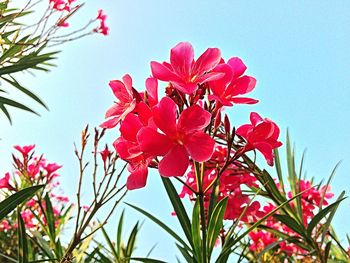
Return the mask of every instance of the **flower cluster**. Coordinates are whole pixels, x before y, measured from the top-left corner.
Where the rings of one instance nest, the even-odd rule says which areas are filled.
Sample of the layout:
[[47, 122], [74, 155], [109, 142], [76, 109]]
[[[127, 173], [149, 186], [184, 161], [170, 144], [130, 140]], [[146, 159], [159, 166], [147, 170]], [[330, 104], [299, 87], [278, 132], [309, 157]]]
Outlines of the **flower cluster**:
[[[49, 5], [51, 9], [60, 13], [60, 16], [56, 24], [59, 27], [69, 27], [68, 19], [72, 16], [71, 15], [77, 11], [82, 7], [82, 4], [73, 5], [73, 3], [77, 0], [49, 0]], [[97, 21], [95, 20], [99, 21], [99, 26], [95, 28], [94, 28], [92, 32], [99, 33], [103, 35], [108, 35], [109, 31], [109, 27], [106, 25], [106, 21], [107, 15], [100, 9], [98, 12], [97, 17], [91, 21], [88, 25], [92, 22]]]
[[[4, 197], [27, 187], [37, 185], [45, 185], [45, 190], [39, 195], [37, 195], [28, 201], [25, 205], [21, 213], [24, 222], [27, 229], [40, 231], [41, 227], [38, 220], [46, 224], [46, 219], [45, 215], [46, 207], [46, 203], [44, 199], [44, 195], [48, 195], [52, 204], [52, 208], [57, 226], [60, 223], [61, 215], [64, 208], [68, 206], [69, 198], [63, 195], [59, 192], [55, 193], [59, 184], [57, 180], [58, 175], [57, 171], [62, 167], [58, 164], [49, 162], [41, 156], [34, 156], [34, 151], [35, 145], [22, 146], [24, 147], [17, 146], [13, 147], [20, 153], [20, 156], [13, 155], [15, 171], [12, 176], [10, 173], [6, 173], [4, 177], [0, 179], [0, 189], [2, 189]], [[0, 229], [11, 231], [17, 228], [17, 224], [15, 220], [13, 223], [11, 218], [0, 221]]]
[[[304, 180], [298, 181], [299, 191], [303, 192], [300, 197], [303, 220], [305, 226], [307, 227], [309, 223], [316, 214], [316, 208], [324, 205], [328, 205], [327, 199], [330, 199], [335, 195], [330, 192], [330, 187], [323, 186], [319, 188], [314, 187], [310, 181]], [[270, 245], [280, 240], [279, 238], [271, 232], [264, 230], [259, 230], [249, 233], [249, 237], [251, 238], [250, 250], [256, 253], [260, 252]], [[278, 255], [284, 254], [290, 256], [296, 256], [300, 257], [307, 254], [305, 250], [293, 243], [283, 240], [281, 240], [277, 248], [278, 250]], [[300, 235], [279, 221], [275, 218], [271, 216], [265, 221], [264, 225], [270, 229], [278, 231], [291, 237], [299, 238]], [[263, 208], [263, 214], [264, 216], [277, 207], [270, 203]], [[287, 194], [290, 199], [293, 195], [291, 191], [287, 193]], [[295, 203], [291, 203], [291, 207], [295, 207]]]
[[[213, 178], [220, 178], [221, 195], [231, 197], [230, 202], [234, 206], [242, 209], [249, 202], [249, 198], [243, 195], [239, 189], [241, 184], [249, 185], [254, 183], [249, 173], [239, 170], [240, 166], [234, 163], [245, 153], [256, 149], [263, 154], [269, 165], [273, 165], [273, 150], [282, 144], [278, 141], [279, 127], [271, 120], [262, 118], [256, 113], [251, 113], [251, 124], [244, 125], [238, 128], [236, 133], [230, 129], [230, 123], [227, 117], [222, 122], [221, 114], [225, 108], [238, 104], [255, 104], [257, 100], [240, 96], [252, 91], [255, 87], [256, 81], [253, 77], [245, 75], [246, 67], [240, 59], [235, 57], [225, 62], [218, 48], [209, 48], [195, 61], [193, 48], [190, 43], [181, 42], [170, 50], [170, 62], [151, 62], [152, 76], [145, 81], [146, 91], [138, 92], [134, 87], [130, 76], [126, 75], [120, 80], [113, 80], [109, 84], [116, 98], [116, 102], [106, 113], [106, 121], [100, 126], [109, 129], [119, 125], [120, 136], [114, 143], [114, 147], [121, 158], [128, 162], [128, 169], [130, 173], [127, 182], [128, 189], [137, 189], [145, 186], [149, 167], [158, 169], [161, 176], [169, 177], [176, 176], [183, 176], [193, 163], [205, 163], [205, 167], [212, 162], [213, 168], [206, 168], [205, 172], [209, 182]], [[158, 99], [158, 81], [163, 81], [167, 83], [164, 97]], [[220, 151], [218, 145], [226, 145], [224, 150], [228, 153], [218, 161], [214, 152]], [[227, 211], [227, 218], [236, 218], [239, 210], [232, 212]], [[193, 176], [191, 170], [187, 175], [188, 184]], [[252, 207], [259, 208], [254, 202]]]
[[[258, 187], [256, 178], [244, 169], [240, 168], [238, 162], [229, 164], [226, 169], [222, 172], [220, 177], [218, 176], [219, 170], [217, 169], [218, 165], [223, 166], [227, 157], [227, 149], [221, 146], [217, 146], [210, 160], [205, 163], [205, 171], [203, 181], [203, 189], [207, 189], [204, 195], [204, 206], [208, 208], [213, 187], [209, 187], [216, 183], [218, 188], [218, 199], [219, 201], [226, 197], [228, 198], [228, 202], [224, 217], [227, 220], [234, 220], [239, 219], [243, 222], [251, 222], [262, 216], [262, 212], [260, 210], [260, 203], [257, 201], [253, 201], [248, 195], [243, 192], [244, 188], [251, 187]], [[179, 196], [182, 198], [187, 195], [192, 200], [196, 200], [195, 192], [199, 191], [193, 166], [192, 164], [190, 170], [186, 176], [186, 184], [183, 188]]]

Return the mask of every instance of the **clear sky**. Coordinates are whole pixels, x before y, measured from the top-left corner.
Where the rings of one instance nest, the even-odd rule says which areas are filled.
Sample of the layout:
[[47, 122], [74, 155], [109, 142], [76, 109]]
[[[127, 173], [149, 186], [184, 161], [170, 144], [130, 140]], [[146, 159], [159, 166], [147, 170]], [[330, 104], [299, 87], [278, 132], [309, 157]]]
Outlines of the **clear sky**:
[[[343, 161], [333, 182], [333, 190], [339, 194], [343, 189], [350, 193], [350, 134], [349, 129], [350, 99], [350, 28], [350, 1], [184, 1], [88, 1], [77, 22], [94, 16], [97, 9], [102, 7], [108, 15], [107, 23], [110, 27], [109, 37], [98, 36], [90, 37], [65, 45], [57, 61], [58, 66], [49, 74], [37, 74], [36, 78], [26, 74], [20, 77], [21, 82], [36, 92], [48, 104], [50, 112], [36, 106], [42, 117], [37, 117], [24, 112], [13, 111], [14, 123], [11, 127], [3, 117], [0, 121], [0, 149], [0, 174], [11, 169], [10, 159], [11, 146], [17, 144], [37, 144], [38, 152], [44, 152], [48, 159], [64, 165], [61, 173], [62, 187], [73, 199], [77, 181], [77, 164], [73, 156], [73, 141], [79, 141], [80, 132], [87, 122], [94, 127], [102, 122], [105, 110], [111, 105], [114, 99], [108, 85], [108, 80], [121, 78], [126, 72], [133, 76], [135, 88], [144, 89], [144, 79], [150, 75], [149, 62], [168, 60], [170, 48], [181, 41], [189, 41], [194, 45], [197, 56], [208, 47], [219, 47], [226, 59], [235, 56], [241, 57], [248, 67], [248, 73], [257, 78], [257, 87], [250, 97], [259, 98], [260, 104], [253, 106], [238, 106], [231, 111], [232, 122], [238, 125], [248, 121], [250, 111], [256, 111], [276, 121], [282, 129], [283, 140], [288, 127], [300, 157], [304, 148], [308, 148], [306, 163], [307, 174], [318, 179], [326, 178], [339, 160]], [[176, 221], [170, 214], [172, 210], [162, 187], [159, 175], [152, 173], [146, 188], [128, 193], [127, 201], [154, 213], [161, 219], [178, 229]], [[153, 244], [159, 243], [152, 256], [172, 262], [176, 251], [170, 238], [154, 224], [146, 220], [138, 242], [138, 254], [143, 255]], [[343, 203], [335, 220], [338, 232], [350, 232], [345, 219], [350, 217], [348, 198]], [[133, 224], [137, 218], [145, 218], [127, 208], [128, 223]], [[115, 216], [109, 225], [111, 233], [116, 232]], [[111, 143], [117, 135], [117, 131], [111, 131], [108, 136]]]

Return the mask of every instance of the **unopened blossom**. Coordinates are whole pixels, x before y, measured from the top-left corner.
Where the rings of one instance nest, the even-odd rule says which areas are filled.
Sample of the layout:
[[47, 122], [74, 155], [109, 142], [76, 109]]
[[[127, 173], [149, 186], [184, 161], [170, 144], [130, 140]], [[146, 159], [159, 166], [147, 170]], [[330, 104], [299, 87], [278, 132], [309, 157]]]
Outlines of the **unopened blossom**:
[[250, 115], [251, 124], [246, 124], [241, 126], [237, 129], [236, 133], [246, 139], [247, 143], [242, 150], [244, 152], [256, 149], [262, 153], [266, 160], [268, 164], [272, 166], [274, 157], [273, 153], [273, 149], [280, 147], [282, 144], [278, 139], [280, 132], [279, 128], [277, 124], [267, 118], [263, 119], [258, 113], [252, 112]]
[[122, 77], [123, 81], [117, 80], [110, 81], [109, 85], [111, 88], [116, 98], [117, 99], [115, 103], [112, 107], [108, 109], [105, 115], [106, 121], [99, 126], [105, 128], [112, 128], [116, 126], [120, 121], [124, 119], [126, 115], [134, 110], [136, 106], [136, 100], [133, 95], [132, 78], [127, 74]]
[[107, 143], [104, 150], [99, 152], [104, 163], [108, 162], [107, 161], [111, 156], [113, 152], [109, 150]]
[[198, 105], [194, 105], [186, 109], [182, 112], [177, 121], [176, 110], [176, 105], [174, 101], [168, 97], [164, 97], [152, 110], [154, 122], [162, 133], [159, 132], [149, 127], [142, 128], [138, 134], [137, 138], [140, 144], [142, 151], [152, 156], [165, 156], [159, 163], [159, 173], [163, 176], [182, 176], [188, 168], [189, 162], [189, 157], [196, 161], [200, 162], [207, 161], [213, 153], [215, 141], [207, 134], [203, 132], [210, 122], [211, 117], [210, 113], [205, 110]]
[[192, 94], [197, 89], [199, 84], [222, 77], [223, 73], [212, 72], [210, 71], [218, 65], [221, 59], [221, 51], [217, 48], [209, 48], [196, 60], [194, 60], [194, 51], [192, 45], [187, 42], [181, 42], [171, 49], [170, 56], [170, 63], [165, 62], [161, 63], [153, 61], [151, 63], [151, 69], [154, 77], [160, 80], [169, 82], [178, 90], [186, 94]]
[[210, 100], [214, 100], [224, 106], [231, 106], [234, 104], [254, 104], [258, 102], [258, 100], [243, 97], [239, 96], [251, 92], [255, 88], [256, 80], [252, 76], [243, 75], [246, 69], [246, 67], [242, 61], [242, 60], [236, 57], [233, 57], [226, 62], [228, 63], [221, 63], [213, 69], [213, 72], [216, 72], [224, 74], [222, 78], [215, 80], [209, 82], [209, 86], [212, 93], [208, 96]]

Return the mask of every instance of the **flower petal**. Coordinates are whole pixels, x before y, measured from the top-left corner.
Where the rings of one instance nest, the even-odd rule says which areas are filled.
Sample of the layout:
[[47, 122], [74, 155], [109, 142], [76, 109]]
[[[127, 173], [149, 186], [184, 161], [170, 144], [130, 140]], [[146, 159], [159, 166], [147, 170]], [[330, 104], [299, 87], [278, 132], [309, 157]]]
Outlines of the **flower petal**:
[[256, 126], [258, 123], [263, 121], [263, 119], [259, 114], [255, 112], [251, 112], [250, 116], [250, 120], [253, 126]]
[[178, 121], [178, 129], [188, 133], [196, 131], [202, 131], [210, 122], [211, 118], [211, 114], [207, 111], [197, 105], [194, 105], [184, 110], [181, 114]]
[[134, 114], [130, 113], [125, 118], [121, 123], [120, 128], [120, 132], [123, 138], [129, 141], [133, 141], [136, 142], [136, 136], [139, 131], [143, 126], [138, 116]]
[[193, 48], [191, 44], [187, 42], [181, 42], [171, 49], [170, 58], [170, 62], [172, 66], [174, 73], [175, 71], [178, 76], [185, 78], [191, 75], [191, 70], [194, 60], [194, 52]]
[[128, 176], [126, 185], [128, 190], [132, 190], [141, 188], [145, 187], [147, 181], [148, 173], [148, 169], [147, 167], [143, 167], [139, 169], [138, 169], [133, 172]]
[[171, 148], [173, 144], [171, 140], [166, 136], [162, 134], [159, 133], [153, 129], [148, 127], [144, 127], [138, 132], [137, 139], [140, 145], [141, 150], [145, 153], [151, 156], [163, 156], [167, 154]]
[[259, 102], [259, 100], [254, 99], [250, 98], [238, 97], [234, 98], [232, 98], [231, 101], [236, 104], [255, 104]]
[[178, 78], [169, 68], [158, 62], [152, 61], [151, 64], [151, 69], [153, 77], [155, 77], [155, 78], [163, 81], [178, 80]]
[[163, 97], [157, 106], [153, 107], [152, 111], [153, 113], [154, 120], [159, 129], [168, 135], [174, 135], [176, 132], [176, 105], [174, 101], [168, 97]]
[[274, 161], [273, 158], [274, 158], [273, 151], [272, 147], [267, 143], [261, 142], [260, 143], [256, 143], [255, 142], [254, 147], [262, 153], [266, 160], [268, 164], [268, 165], [273, 166]]
[[196, 161], [201, 162], [209, 160], [213, 153], [214, 149], [215, 141], [208, 135], [203, 132], [198, 132], [185, 137], [184, 141], [184, 145], [189, 154], [192, 158], [192, 159]]
[[234, 58], [229, 59], [227, 63], [227, 64], [231, 66], [232, 70], [233, 70], [234, 78], [238, 78], [239, 76], [243, 75], [245, 71], [247, 68], [241, 59], [237, 57], [232, 57]]
[[192, 71], [194, 75], [201, 75], [211, 70], [216, 67], [219, 63], [221, 59], [221, 54], [220, 49], [216, 48], [208, 48], [197, 60], [195, 63]]
[[160, 175], [163, 176], [167, 177], [176, 176], [183, 176], [186, 171], [188, 167], [189, 163], [188, 153], [184, 147], [180, 145], [175, 145], [169, 152], [160, 162], [158, 167]]
[[246, 76], [243, 76], [234, 81], [231, 85], [232, 85], [232, 96], [234, 96], [248, 93], [252, 91], [255, 87], [256, 83], [256, 79], [252, 77], [248, 76], [244, 75]]

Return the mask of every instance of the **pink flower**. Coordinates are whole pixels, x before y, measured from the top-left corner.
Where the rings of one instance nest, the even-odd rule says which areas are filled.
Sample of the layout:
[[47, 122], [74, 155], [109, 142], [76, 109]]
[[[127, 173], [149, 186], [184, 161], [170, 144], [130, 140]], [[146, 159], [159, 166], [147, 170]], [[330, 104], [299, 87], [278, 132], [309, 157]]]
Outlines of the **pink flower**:
[[264, 156], [268, 164], [272, 166], [274, 157], [273, 153], [273, 149], [280, 147], [282, 144], [278, 139], [280, 131], [278, 126], [272, 121], [266, 118], [262, 119], [260, 115], [254, 112], [253, 111], [250, 115], [251, 124], [246, 124], [241, 126], [237, 129], [236, 133], [246, 139], [247, 143], [241, 151], [246, 152], [255, 149], [261, 152]]
[[65, 11], [70, 12], [71, 10], [71, 4], [76, 0], [49, 0], [49, 4], [50, 4], [52, 9], [54, 9], [58, 11]]
[[164, 97], [152, 110], [154, 122], [163, 134], [149, 127], [145, 127], [141, 129], [137, 136], [137, 140], [139, 141], [142, 151], [152, 156], [164, 156], [158, 165], [159, 173], [163, 176], [182, 176], [188, 168], [189, 162], [189, 157], [196, 161], [200, 162], [207, 161], [213, 153], [215, 141], [208, 135], [203, 132], [210, 122], [211, 114], [203, 109], [199, 105], [194, 105], [184, 110], [177, 121], [176, 115], [176, 105], [174, 101], [168, 97]]
[[4, 189], [15, 190], [15, 188], [11, 185], [9, 181], [10, 181], [10, 174], [8, 173], [6, 173], [4, 177], [0, 179], [0, 189]]
[[118, 80], [110, 81], [109, 85], [117, 99], [114, 105], [106, 112], [105, 117], [109, 119], [99, 126], [105, 128], [112, 128], [116, 126], [120, 121], [124, 119], [126, 115], [134, 110], [136, 106], [136, 100], [133, 95], [132, 78], [127, 73], [123, 78], [123, 82]]
[[192, 45], [187, 42], [181, 42], [171, 49], [170, 58], [170, 64], [166, 62], [160, 63], [153, 61], [151, 63], [151, 68], [153, 76], [158, 79], [164, 81], [168, 81], [178, 90], [186, 94], [192, 94], [197, 88], [199, 84], [222, 77], [222, 73], [209, 72], [218, 65], [221, 59], [221, 51], [217, 48], [208, 48], [195, 62], [194, 57], [194, 51]]
[[31, 151], [35, 148], [35, 145], [30, 145], [21, 147], [21, 146], [20, 146], [17, 145], [13, 147], [20, 152], [21, 152], [21, 153], [24, 159], [25, 158], [26, 158]]
[[251, 98], [237, 97], [240, 95], [245, 94], [253, 90], [255, 86], [256, 82], [255, 78], [245, 75], [243, 75], [246, 69], [246, 67], [240, 58], [234, 57], [229, 60], [226, 64], [224, 63], [219, 64], [218, 66], [214, 68], [213, 72], [220, 72], [224, 74], [224, 77], [214, 81], [210, 81], [209, 86], [213, 94], [209, 95], [209, 100], [215, 100], [225, 106], [231, 106], [234, 104], [254, 104], [259, 101]]
[[106, 26], [105, 21], [107, 17], [107, 15], [102, 12], [104, 11], [100, 9], [98, 12], [98, 15], [96, 19], [100, 21], [100, 23], [99, 27], [94, 30], [96, 32], [100, 33], [104, 35], [108, 35], [109, 31], [109, 28]]
[[139, 143], [137, 139], [137, 134], [141, 128], [148, 124], [148, 121], [150, 117], [150, 109], [143, 103], [138, 104], [144, 106], [139, 108], [138, 115], [133, 113], [129, 113], [121, 123], [120, 128], [121, 137], [116, 140], [113, 145], [117, 152], [120, 157], [128, 162], [128, 166], [127, 168], [130, 173], [127, 180], [126, 186], [130, 190], [141, 188], [145, 186], [147, 181], [148, 173], [148, 167], [151, 162], [153, 157], [143, 152], [140, 147]]

